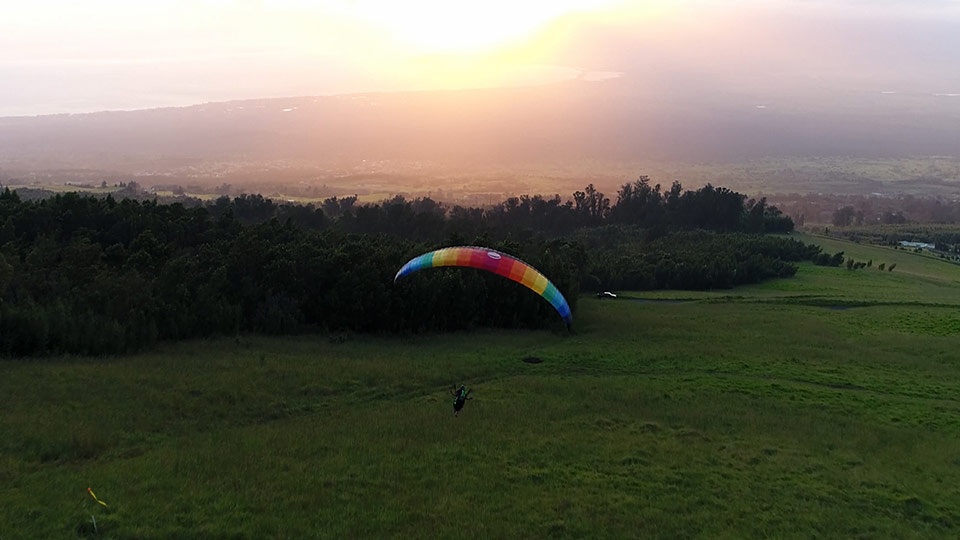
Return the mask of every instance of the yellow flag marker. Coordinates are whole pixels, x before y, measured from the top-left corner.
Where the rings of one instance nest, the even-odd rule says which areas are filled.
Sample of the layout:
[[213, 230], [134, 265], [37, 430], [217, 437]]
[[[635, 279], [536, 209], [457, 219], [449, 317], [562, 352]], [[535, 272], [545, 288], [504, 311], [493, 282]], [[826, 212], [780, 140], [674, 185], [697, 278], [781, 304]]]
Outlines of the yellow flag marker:
[[108, 507], [108, 505], [97, 497], [92, 490], [93, 489], [88, 487], [88, 491], [89, 493], [96, 502], [105, 507]]

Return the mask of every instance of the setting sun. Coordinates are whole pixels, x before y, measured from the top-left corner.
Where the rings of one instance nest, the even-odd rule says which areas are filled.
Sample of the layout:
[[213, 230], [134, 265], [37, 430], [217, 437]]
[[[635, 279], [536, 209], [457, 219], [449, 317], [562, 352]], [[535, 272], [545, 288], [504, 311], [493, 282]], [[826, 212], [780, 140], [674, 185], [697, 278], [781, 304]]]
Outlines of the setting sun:
[[[746, 102], [775, 105], [768, 92], [806, 98], [805, 83], [817, 88], [856, 86], [857, 91], [897, 90], [902, 98], [906, 89], [950, 99], [957, 87], [954, 55], [960, 7], [956, 2], [884, 2], [882, 7], [842, 1], [749, 0], [733, 3], [716, 0], [490, 0], [483, 2], [444, 0], [175, 0], [133, 2], [118, 0], [40, 0], [10, 4], [0, 22], [0, 115], [39, 114], [177, 106], [213, 101], [289, 96], [527, 86], [572, 79], [594, 80], [598, 73], [644, 78], [644, 88], [675, 96], [686, 88], [700, 96], [720, 96], [704, 89], [750, 94]], [[901, 34], [905, 19], [913, 29], [905, 38], [883, 42], [883, 53], [869, 54], [861, 47], [863, 35]]]

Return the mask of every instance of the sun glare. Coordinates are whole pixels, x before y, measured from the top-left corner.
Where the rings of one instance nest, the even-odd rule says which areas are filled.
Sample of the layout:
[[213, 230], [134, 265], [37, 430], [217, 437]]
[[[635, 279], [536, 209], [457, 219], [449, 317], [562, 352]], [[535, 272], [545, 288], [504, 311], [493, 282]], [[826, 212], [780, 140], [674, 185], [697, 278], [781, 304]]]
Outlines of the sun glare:
[[545, 1], [489, 0], [485, 2], [464, 2], [453, 0], [406, 0], [402, 2], [387, 0], [356, 0], [343, 5], [345, 13], [372, 26], [399, 45], [408, 48], [411, 54], [480, 54], [489, 53], [524, 40], [556, 18], [580, 11], [590, 11], [616, 4], [617, 0], [561, 0]]

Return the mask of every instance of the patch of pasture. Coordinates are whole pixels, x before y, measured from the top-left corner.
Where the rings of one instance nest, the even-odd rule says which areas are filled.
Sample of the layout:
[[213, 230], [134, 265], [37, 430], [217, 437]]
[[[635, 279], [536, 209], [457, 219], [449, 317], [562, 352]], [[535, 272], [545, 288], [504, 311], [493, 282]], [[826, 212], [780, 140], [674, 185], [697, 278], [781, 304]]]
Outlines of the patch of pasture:
[[[379, 337], [358, 335], [228, 339], [165, 345], [156, 352], [121, 358], [3, 360], [0, 382], [0, 536], [16, 538], [325, 537], [840, 537], [952, 537], [960, 525], [960, 359], [960, 321], [956, 307], [960, 293], [948, 271], [909, 273], [910, 261], [890, 272], [802, 266], [796, 278], [720, 292], [662, 292], [648, 297], [692, 299], [680, 303], [581, 298], [572, 334], [558, 328], [535, 332], [490, 330], [436, 335]], [[450, 388], [465, 383], [474, 397], [454, 419]], [[103, 509], [86, 493], [89, 486], [110, 506]]]

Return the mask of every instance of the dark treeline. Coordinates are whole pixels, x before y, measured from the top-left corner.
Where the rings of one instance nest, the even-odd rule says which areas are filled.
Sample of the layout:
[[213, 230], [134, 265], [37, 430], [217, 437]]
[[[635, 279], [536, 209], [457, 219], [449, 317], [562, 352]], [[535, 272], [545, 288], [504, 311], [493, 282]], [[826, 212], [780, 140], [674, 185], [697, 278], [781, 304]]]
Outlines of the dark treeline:
[[788, 232], [793, 224], [774, 208], [719, 187], [682, 192], [678, 183], [666, 193], [643, 178], [622, 188], [614, 205], [591, 185], [568, 201], [537, 196], [512, 198], [490, 209], [447, 207], [429, 199], [406, 200], [400, 197], [377, 204], [358, 204], [356, 198], [331, 198], [318, 205], [278, 204], [255, 194], [221, 199], [207, 205], [92, 197], [72, 193], [26, 202], [7, 189], [0, 193], [0, 355], [26, 355], [65, 352], [83, 354], [117, 353], [142, 349], [157, 341], [251, 332], [278, 334], [315, 331], [414, 332], [478, 327], [550, 327], [560, 322], [548, 304], [519, 285], [490, 274], [467, 269], [424, 271], [395, 285], [392, 277], [402, 263], [419, 253], [445, 245], [476, 244], [500, 249], [532, 263], [555, 283], [574, 308], [581, 288], [719, 288], [792, 275], [796, 268], [788, 262], [814, 257], [819, 250], [792, 240], [749, 233]]
[[821, 255], [820, 247], [781, 237], [735, 233], [721, 234], [701, 230], [676, 232], [639, 244], [630, 241], [622, 228], [583, 231], [582, 236], [592, 259], [582, 282], [582, 289], [588, 290], [605, 288], [635, 290], [670, 289], [699, 290], [724, 289], [774, 278], [792, 277], [798, 269], [792, 262], [812, 260]]
[[[775, 195], [777, 206], [793, 219], [798, 226], [820, 226], [849, 227], [914, 224], [960, 224], [960, 200], [937, 196], [918, 196], [902, 194], [882, 194], [862, 195], [819, 193]], [[896, 186], [922, 185], [922, 182], [898, 181]], [[931, 185], [950, 185], [941, 180], [930, 179]]]
[[638, 226], [659, 235], [674, 230], [699, 229], [721, 232], [786, 233], [793, 232], [793, 221], [763, 199], [755, 200], [724, 188], [715, 188], [709, 184], [697, 190], [684, 191], [678, 182], [665, 192], [659, 184], [651, 186], [647, 176], [621, 186], [614, 201], [591, 185], [573, 194], [571, 199], [564, 200], [558, 195], [546, 197], [540, 195], [512, 197], [487, 209], [442, 205], [428, 198], [409, 201], [400, 196], [380, 204], [357, 205], [355, 197], [327, 199], [319, 208], [327, 218], [337, 219], [341, 230], [360, 233], [387, 233], [420, 239], [437, 241], [451, 234], [470, 236], [475, 234], [564, 236], [581, 229], [606, 225]]

